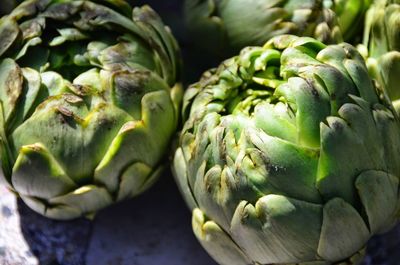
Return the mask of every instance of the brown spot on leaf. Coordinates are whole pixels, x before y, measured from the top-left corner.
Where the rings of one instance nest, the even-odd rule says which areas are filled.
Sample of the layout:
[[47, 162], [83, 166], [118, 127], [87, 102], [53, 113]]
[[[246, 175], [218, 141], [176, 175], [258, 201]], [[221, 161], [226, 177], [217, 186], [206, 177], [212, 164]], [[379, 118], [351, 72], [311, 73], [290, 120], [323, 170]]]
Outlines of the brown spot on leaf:
[[343, 124], [339, 122], [336, 121], [331, 124], [331, 128], [336, 131], [342, 131], [344, 128]]
[[62, 106], [58, 106], [60, 107], [57, 107], [58, 112], [65, 116], [69, 117], [73, 117], [73, 112], [70, 110]]
[[21, 70], [18, 66], [10, 71], [5, 82], [5, 87], [8, 98], [10, 105], [15, 105], [22, 92], [23, 81], [23, 77], [21, 71]]
[[83, 99], [80, 97], [76, 96], [72, 94], [64, 94], [64, 98], [66, 102], [73, 104], [79, 103], [83, 102]]
[[127, 97], [135, 95], [143, 94], [144, 92], [144, 88], [148, 80], [150, 75], [150, 71], [136, 71], [134, 72], [121, 72], [115, 76], [114, 82], [115, 84], [115, 89], [120, 97]]

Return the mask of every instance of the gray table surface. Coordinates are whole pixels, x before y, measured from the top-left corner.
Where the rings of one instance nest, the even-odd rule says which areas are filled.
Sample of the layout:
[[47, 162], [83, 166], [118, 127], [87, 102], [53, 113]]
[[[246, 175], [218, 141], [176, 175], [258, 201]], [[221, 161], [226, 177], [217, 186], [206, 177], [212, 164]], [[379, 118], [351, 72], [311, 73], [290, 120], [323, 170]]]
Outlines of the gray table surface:
[[[202, 248], [193, 235], [191, 229], [191, 215], [184, 203], [168, 170], [157, 184], [144, 194], [138, 197], [110, 207], [98, 213], [93, 221], [82, 219], [66, 222], [56, 221], [45, 218], [35, 213], [26, 206], [11, 193], [4, 188], [0, 186], [0, 265], [145, 265], [212, 265], [216, 264]], [[195, 81], [203, 70], [211, 66], [214, 62], [197, 63], [203, 55], [190, 52], [190, 41], [186, 38], [182, 22], [181, 7], [181, 0], [162, 1], [158, 0], [131, 0], [136, 4], [149, 3], [163, 18], [171, 27], [177, 38], [183, 51], [184, 61], [186, 65], [183, 76], [186, 84]], [[368, 254], [364, 260], [363, 265], [400, 265], [400, 225], [387, 234], [373, 238], [368, 245]]]

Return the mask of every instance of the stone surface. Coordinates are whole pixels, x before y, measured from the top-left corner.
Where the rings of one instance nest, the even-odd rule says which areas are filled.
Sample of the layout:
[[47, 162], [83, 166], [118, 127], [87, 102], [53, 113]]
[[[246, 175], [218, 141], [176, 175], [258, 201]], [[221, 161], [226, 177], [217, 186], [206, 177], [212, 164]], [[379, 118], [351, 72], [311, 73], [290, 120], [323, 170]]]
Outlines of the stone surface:
[[21, 230], [20, 222], [21, 222], [17, 209], [17, 202], [14, 195], [3, 187], [0, 187], [0, 265], [34, 265], [38, 264], [38, 260], [33, 254], [28, 243], [27, 243]]
[[30, 210], [22, 201], [18, 200], [14, 194], [0, 186], [0, 265], [80, 265], [84, 264], [84, 259], [88, 243], [90, 239], [91, 223], [87, 219], [82, 219], [66, 222], [51, 220], [44, 217]]
[[18, 200], [18, 212], [20, 219], [20, 223], [21, 231], [26, 242], [29, 246], [31, 251], [37, 258], [40, 265], [80, 265], [84, 264], [85, 255], [90, 238], [92, 223], [87, 219], [78, 219], [70, 221], [58, 221], [49, 219], [38, 214], [30, 209], [20, 200]]

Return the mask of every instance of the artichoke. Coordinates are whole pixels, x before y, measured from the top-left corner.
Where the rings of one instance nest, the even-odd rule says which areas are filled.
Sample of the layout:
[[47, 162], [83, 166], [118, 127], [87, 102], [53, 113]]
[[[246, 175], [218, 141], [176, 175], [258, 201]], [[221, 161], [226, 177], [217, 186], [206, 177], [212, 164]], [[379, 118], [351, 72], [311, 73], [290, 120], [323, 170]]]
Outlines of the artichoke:
[[[283, 34], [293, 34], [303, 36], [312, 36], [326, 43], [336, 43], [342, 41], [342, 33], [347, 39], [351, 38], [358, 27], [354, 24], [362, 20], [367, 0], [353, 0], [349, 1], [339, 0], [307, 0], [303, 1], [293, 0], [286, 1], [280, 0], [241, 0], [237, 1], [229, 0], [185, 0], [185, 6], [184, 11], [186, 23], [190, 36], [202, 48], [222, 56], [233, 55], [246, 46], [262, 45], [272, 37]], [[337, 11], [338, 15], [333, 12]]]
[[164, 26], [157, 14], [148, 6], [132, 8], [123, 0], [96, 0], [90, 1], [62, 0], [27, 0], [0, 21], [0, 143], [1, 179], [11, 189], [17, 193], [30, 208], [48, 217], [58, 219], [69, 219], [91, 214], [117, 201], [140, 194], [154, 183], [165, 164], [164, 159], [177, 126], [182, 92], [179, 77], [180, 60], [178, 47], [168, 28]]
[[367, 11], [373, 0], [323, 0], [326, 7], [333, 9], [337, 17], [339, 26], [343, 35], [343, 39], [347, 41], [351, 41], [355, 38], [358, 38], [359, 32], [362, 28], [366, 11]]
[[190, 86], [184, 95], [182, 115], [185, 122], [174, 158], [173, 171], [182, 194], [193, 213], [192, 224], [195, 235], [212, 257], [220, 264], [334, 264], [344, 261], [354, 264], [362, 256], [366, 243], [371, 236], [389, 229], [397, 222], [399, 205], [400, 139], [399, 117], [383, 93], [375, 88], [362, 58], [355, 48], [349, 44], [326, 45], [312, 38], [284, 35], [273, 38], [262, 47], [250, 47], [243, 49], [240, 55], [224, 61], [218, 68], [206, 72], [200, 81]]
[[375, 0], [373, 4], [367, 12], [365, 22], [363, 44], [360, 48], [362, 53], [367, 59], [367, 65], [371, 74], [382, 88], [386, 91], [391, 100], [392, 100], [397, 112], [400, 113], [400, 86], [399, 88], [400, 79], [400, 0]]

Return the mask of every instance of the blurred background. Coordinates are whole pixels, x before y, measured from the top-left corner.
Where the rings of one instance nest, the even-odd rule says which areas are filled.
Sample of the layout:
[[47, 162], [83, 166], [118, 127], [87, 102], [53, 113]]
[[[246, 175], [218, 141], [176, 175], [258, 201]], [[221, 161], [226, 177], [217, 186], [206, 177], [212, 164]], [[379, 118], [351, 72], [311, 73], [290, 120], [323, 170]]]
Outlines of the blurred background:
[[128, 0], [133, 5], [141, 5], [146, 4], [151, 6], [162, 18], [166, 25], [170, 27], [180, 46], [184, 63], [182, 78], [184, 83], [186, 86], [197, 81], [203, 72], [210, 68], [218, 66], [220, 62], [220, 58], [213, 58], [208, 55], [206, 55], [194, 48], [194, 44], [185, 30], [183, 11], [183, 4], [184, 0], [171, 0], [167, 1], [159, 0]]
[[[82, 219], [66, 222], [55, 221], [42, 217], [28, 208], [11, 193], [4, 188], [0, 188], [0, 265], [140, 265], [212, 265], [216, 264], [201, 247], [192, 233], [191, 228], [191, 214], [185, 205], [174, 182], [170, 171], [166, 170], [159, 182], [143, 195], [108, 208], [102, 211], [92, 220]], [[182, 9], [183, 0], [171, 0], [167, 1], [157, 0], [130, 0], [131, 4], [136, 5], [149, 4], [160, 14], [166, 24], [170, 27], [177, 39], [182, 50], [184, 64], [183, 77], [185, 85], [195, 82], [204, 70], [217, 65], [217, 60], [205, 62], [201, 53], [191, 48], [192, 44], [184, 29]], [[395, 229], [384, 235], [378, 236], [372, 239], [367, 248], [367, 254], [362, 265], [400, 265], [400, 225]], [[1, 2], [0, 10], [8, 8]]]

